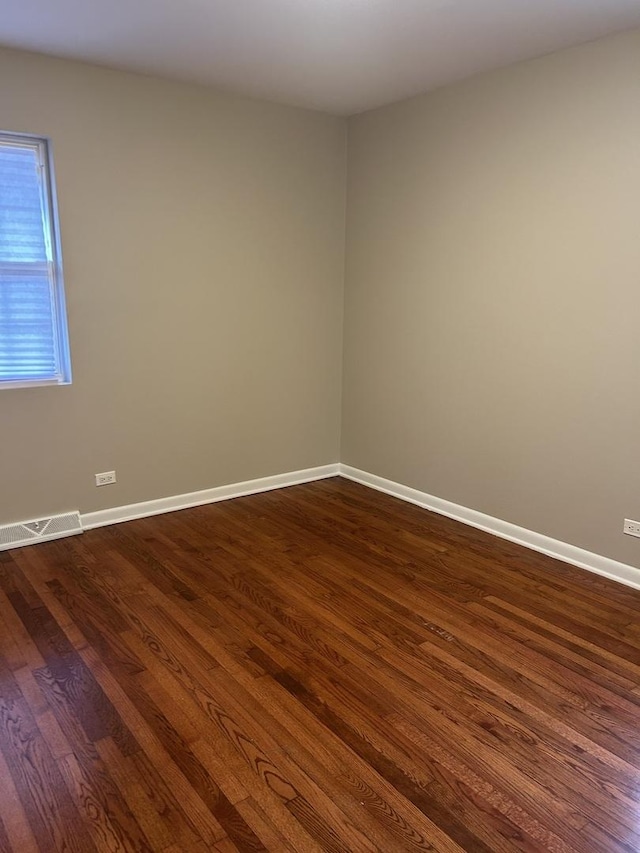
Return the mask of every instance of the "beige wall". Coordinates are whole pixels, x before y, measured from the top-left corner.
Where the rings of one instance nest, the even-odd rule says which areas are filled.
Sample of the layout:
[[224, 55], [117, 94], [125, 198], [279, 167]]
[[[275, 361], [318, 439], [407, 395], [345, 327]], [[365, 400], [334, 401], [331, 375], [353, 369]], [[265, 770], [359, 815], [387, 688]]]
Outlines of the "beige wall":
[[[377, 474], [634, 565], [640, 565], [640, 541], [621, 535], [622, 517], [640, 518], [639, 468], [633, 452], [640, 429], [640, 98], [640, 31], [527, 62], [350, 120], [342, 461]], [[0, 523], [76, 508], [84, 512], [337, 461], [339, 457], [344, 239], [345, 122], [325, 115], [217, 95], [209, 90], [12, 51], [0, 51], [0, 129], [46, 134], [54, 140], [74, 375], [71, 387], [0, 391]], [[115, 467], [119, 484], [96, 490], [92, 474]]]
[[[54, 143], [74, 379], [71, 387], [0, 391], [0, 523], [71, 509], [90, 511], [333, 462], [338, 460], [344, 251], [345, 122], [322, 114], [220, 96], [208, 90], [14, 51], [0, 51], [0, 129], [48, 135]], [[95, 489], [93, 473], [116, 468], [118, 485]]]
[[623, 517], [640, 518], [640, 32], [636, 31], [502, 70], [352, 119], [349, 132], [348, 226], [342, 462], [640, 567], [640, 541], [621, 535]]

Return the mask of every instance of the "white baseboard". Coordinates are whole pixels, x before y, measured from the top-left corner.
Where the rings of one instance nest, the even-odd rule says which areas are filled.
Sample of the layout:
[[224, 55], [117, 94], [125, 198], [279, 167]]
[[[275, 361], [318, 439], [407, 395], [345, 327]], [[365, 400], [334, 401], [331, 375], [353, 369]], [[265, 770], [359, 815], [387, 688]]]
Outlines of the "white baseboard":
[[332, 477], [339, 475], [339, 464], [328, 465], [226, 485], [189, 493], [122, 506], [81, 515], [82, 525], [85, 530], [202, 505]]
[[[209, 489], [82, 514], [80, 518], [83, 530], [90, 529], [272, 490], [336, 476], [341, 476], [476, 528], [634, 588], [640, 590], [640, 569], [591, 552], [502, 520], [347, 465], [335, 463], [327, 465], [216, 487]], [[20, 543], [27, 544], [70, 534], [62, 533]], [[21, 547], [15, 542], [4, 546], [8, 548]]]
[[339, 467], [341, 476], [471, 526], [594, 573], [598, 574], [636, 589], [640, 589], [640, 569], [591, 552], [502, 520], [349, 466], [341, 464]]

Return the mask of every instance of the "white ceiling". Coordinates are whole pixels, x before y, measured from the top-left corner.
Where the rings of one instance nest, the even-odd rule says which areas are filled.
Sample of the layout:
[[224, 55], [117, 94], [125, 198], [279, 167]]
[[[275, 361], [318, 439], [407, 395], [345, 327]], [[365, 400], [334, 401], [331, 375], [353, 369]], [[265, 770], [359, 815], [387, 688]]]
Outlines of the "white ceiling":
[[640, 0], [0, 0], [0, 44], [213, 85], [228, 91], [347, 115], [416, 94], [468, 75], [640, 25]]

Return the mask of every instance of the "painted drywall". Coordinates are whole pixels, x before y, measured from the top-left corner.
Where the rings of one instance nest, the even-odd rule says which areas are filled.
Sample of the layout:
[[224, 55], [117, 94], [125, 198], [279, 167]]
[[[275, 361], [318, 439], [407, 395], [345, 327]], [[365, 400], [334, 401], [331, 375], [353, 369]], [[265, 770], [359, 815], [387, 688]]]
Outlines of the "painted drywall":
[[640, 32], [636, 31], [521, 64], [351, 119], [349, 129], [343, 426], [341, 459], [344, 463], [629, 564], [640, 567], [640, 540], [622, 536], [623, 517], [640, 518], [640, 479], [637, 448], [640, 421]]
[[[46, 135], [52, 140], [56, 171], [74, 383], [68, 387], [0, 390], [0, 524], [75, 509], [85, 512], [336, 462], [339, 450], [346, 142], [345, 121], [314, 112], [223, 96], [206, 89], [3, 49], [0, 53], [0, 129]], [[117, 470], [117, 485], [95, 488], [94, 473]]]

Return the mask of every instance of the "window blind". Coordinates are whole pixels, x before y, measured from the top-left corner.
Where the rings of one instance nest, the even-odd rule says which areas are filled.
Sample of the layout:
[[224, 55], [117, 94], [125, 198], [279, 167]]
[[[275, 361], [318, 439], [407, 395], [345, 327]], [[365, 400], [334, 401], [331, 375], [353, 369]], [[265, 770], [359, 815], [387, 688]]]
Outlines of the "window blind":
[[0, 383], [57, 382], [68, 381], [68, 363], [66, 357], [66, 331], [62, 299], [55, 262], [51, 190], [44, 140], [0, 135]]

